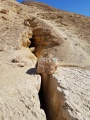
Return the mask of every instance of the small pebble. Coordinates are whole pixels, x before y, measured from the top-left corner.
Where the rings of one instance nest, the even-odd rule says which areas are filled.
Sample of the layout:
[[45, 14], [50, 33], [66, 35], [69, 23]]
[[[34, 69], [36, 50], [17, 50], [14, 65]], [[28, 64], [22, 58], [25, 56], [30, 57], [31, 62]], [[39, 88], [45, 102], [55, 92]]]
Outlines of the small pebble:
[[19, 67], [24, 67], [26, 65], [24, 63], [20, 63], [16, 65]]

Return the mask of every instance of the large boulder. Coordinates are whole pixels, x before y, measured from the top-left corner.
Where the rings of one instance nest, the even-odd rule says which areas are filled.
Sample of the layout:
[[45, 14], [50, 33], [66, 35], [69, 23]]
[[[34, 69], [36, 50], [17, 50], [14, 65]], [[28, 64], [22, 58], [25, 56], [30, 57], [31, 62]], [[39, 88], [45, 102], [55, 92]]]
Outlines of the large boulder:
[[41, 73], [52, 74], [54, 73], [57, 67], [57, 59], [53, 58], [47, 58], [43, 57], [38, 59], [37, 68], [37, 73]]

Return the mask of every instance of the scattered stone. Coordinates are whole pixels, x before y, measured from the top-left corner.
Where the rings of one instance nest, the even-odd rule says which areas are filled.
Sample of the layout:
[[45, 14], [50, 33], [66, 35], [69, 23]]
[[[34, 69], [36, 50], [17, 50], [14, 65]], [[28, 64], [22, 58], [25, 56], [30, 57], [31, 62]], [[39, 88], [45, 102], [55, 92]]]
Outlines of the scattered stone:
[[1, 13], [6, 14], [10, 11], [4, 9], [3, 8], [0, 12]]
[[21, 57], [17, 57], [13, 59], [12, 62], [15, 63], [19, 63], [21, 61], [20, 58]]
[[35, 47], [31, 47], [30, 50], [32, 53], [35, 52]]
[[20, 63], [16, 65], [19, 67], [24, 67], [26, 65], [24, 63]]

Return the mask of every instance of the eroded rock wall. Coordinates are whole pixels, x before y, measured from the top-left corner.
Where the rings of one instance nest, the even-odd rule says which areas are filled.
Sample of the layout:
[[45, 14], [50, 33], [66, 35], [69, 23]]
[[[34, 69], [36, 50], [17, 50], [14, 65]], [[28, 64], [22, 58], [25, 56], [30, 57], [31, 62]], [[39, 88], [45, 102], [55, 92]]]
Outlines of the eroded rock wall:
[[[89, 101], [90, 103], [90, 98], [88, 97], [90, 93], [89, 91], [90, 85], [90, 72], [89, 70], [85, 70], [74, 68], [67, 68], [59, 67], [54, 75], [50, 75], [43, 73], [42, 75], [42, 79], [43, 89], [45, 100], [46, 111], [48, 120], [52, 119], [53, 120], [89, 120], [90, 116], [90, 106]], [[85, 87], [86, 86], [88, 87]]]
[[[52, 13], [50, 13], [41, 7], [38, 10], [37, 7], [41, 5], [35, 3], [36, 6], [34, 8], [34, 4], [30, 7], [20, 4], [15, 1], [6, 0], [4, 1], [0, 1], [0, 119], [3, 120], [11, 119], [20, 120], [46, 120], [46, 116], [44, 112], [40, 107], [40, 103], [38, 95], [40, 88], [41, 83], [41, 79], [39, 75], [37, 75], [35, 66], [37, 62], [37, 58], [32, 52], [32, 48], [29, 49], [30, 43], [29, 39], [33, 39], [35, 47], [35, 54], [39, 57], [41, 56], [53, 58], [57, 58], [59, 62], [64, 62], [65, 64], [64, 67], [59, 68], [54, 75], [44, 73], [41, 75], [43, 84], [44, 98], [46, 106], [45, 110], [47, 115], [47, 119], [57, 120], [61, 119], [62, 120], [89, 120], [90, 116], [90, 107], [89, 103], [90, 101], [89, 97], [90, 95], [89, 91], [90, 85], [90, 71], [86, 69], [86, 66], [90, 66], [90, 38], [89, 40], [90, 34], [90, 29], [88, 29], [90, 24], [90, 18], [83, 17], [76, 15], [65, 12], [64, 13], [65, 16], [70, 19], [66, 19], [66, 17], [62, 17], [63, 12], [60, 13], [56, 10], [52, 8], [47, 8]], [[85, 69], [80, 69], [69, 67], [67, 63], [76, 63], [78, 67], [80, 65], [85, 67]], [[86, 27], [82, 29], [82, 26], [86, 26]], [[44, 15], [45, 11], [47, 13]], [[43, 9], [43, 13], [41, 13]], [[54, 71], [55, 72], [56, 68]]]
[[40, 89], [41, 81], [41, 76], [36, 74], [35, 65], [37, 61], [37, 59], [35, 55], [33, 54], [29, 48], [30, 43], [29, 39], [32, 38], [32, 28], [24, 25], [26, 24], [24, 24], [25, 19], [29, 17], [28, 13], [26, 12], [28, 9], [27, 7], [23, 7], [23, 5], [21, 5], [13, 0], [13, 1], [7, 0], [3, 1], [0, 1], [0, 120], [46, 120], [46, 116], [43, 110], [41, 109], [40, 108], [40, 103], [38, 95]]
[[48, 5], [44, 5], [41, 3], [35, 3], [31, 2], [29, 3], [25, 3], [29, 6], [30, 10], [29, 13], [34, 7], [34, 12], [33, 10], [32, 15], [35, 15], [35, 17], [33, 21], [30, 21], [30, 24], [33, 29], [34, 36], [36, 44], [37, 51], [36, 54], [38, 57], [41, 56], [48, 57], [50, 56], [58, 58], [59, 61], [62, 62], [69, 64], [70, 63], [78, 64], [86, 66], [90, 66], [90, 39], [89, 41], [90, 35], [90, 29], [88, 29], [90, 26], [90, 18], [72, 13], [70, 13], [63, 11], [60, 10], [60, 11], [53, 8], [53, 11]]

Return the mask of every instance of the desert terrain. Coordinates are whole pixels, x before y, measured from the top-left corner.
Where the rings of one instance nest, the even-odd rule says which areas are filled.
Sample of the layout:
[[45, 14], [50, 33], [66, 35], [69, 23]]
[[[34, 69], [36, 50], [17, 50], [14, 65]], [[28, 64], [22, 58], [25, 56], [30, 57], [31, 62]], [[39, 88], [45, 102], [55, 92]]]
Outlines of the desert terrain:
[[27, 2], [19, 3], [14, 0], [0, 0], [0, 120], [90, 120], [90, 17], [83, 16], [78, 14], [68, 12], [56, 9], [43, 3], [33, 2]]

